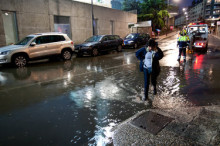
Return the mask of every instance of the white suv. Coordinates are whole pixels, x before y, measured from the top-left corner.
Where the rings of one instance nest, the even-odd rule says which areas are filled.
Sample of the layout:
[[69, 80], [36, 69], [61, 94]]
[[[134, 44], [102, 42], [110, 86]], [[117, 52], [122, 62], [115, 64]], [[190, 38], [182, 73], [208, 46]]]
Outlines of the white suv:
[[29, 35], [17, 43], [16, 44], [7, 46], [0, 48], [0, 64], [9, 63], [13, 63], [16, 67], [21, 67], [25, 66], [28, 62], [30, 60], [48, 57], [54, 55], [61, 55], [61, 57], [65, 60], [70, 60], [72, 56], [72, 54], [74, 50], [74, 45], [72, 41], [67, 35], [62, 33], [57, 32], [52, 32], [50, 33], [41, 33]]

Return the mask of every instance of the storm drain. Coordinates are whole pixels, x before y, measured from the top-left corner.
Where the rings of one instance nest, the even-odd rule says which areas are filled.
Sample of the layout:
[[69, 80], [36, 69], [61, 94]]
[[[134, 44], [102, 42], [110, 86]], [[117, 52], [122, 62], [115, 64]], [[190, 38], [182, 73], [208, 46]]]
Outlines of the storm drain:
[[155, 135], [161, 131], [165, 126], [173, 120], [172, 118], [164, 116], [160, 114], [154, 112], [148, 111], [138, 117], [131, 121], [131, 125], [132, 124], [147, 131], [147, 132], [151, 133]]

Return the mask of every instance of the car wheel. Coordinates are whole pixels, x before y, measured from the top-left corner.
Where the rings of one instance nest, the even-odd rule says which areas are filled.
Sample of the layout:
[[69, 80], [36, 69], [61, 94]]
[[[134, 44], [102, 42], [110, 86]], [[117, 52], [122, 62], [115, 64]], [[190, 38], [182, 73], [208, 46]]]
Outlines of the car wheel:
[[19, 54], [21, 55], [16, 55], [13, 60], [14, 65], [18, 67], [23, 67], [27, 65], [27, 57], [25, 55]]
[[138, 44], [136, 42], [134, 45], [134, 49], [137, 49], [138, 48]]
[[92, 56], [98, 56], [99, 53], [97, 48], [93, 48], [92, 51]]
[[117, 51], [120, 52], [122, 51], [122, 46], [120, 44], [117, 48]]
[[71, 51], [66, 49], [67, 50], [63, 50], [61, 54], [63, 59], [66, 60], [70, 60], [72, 56], [72, 52]]

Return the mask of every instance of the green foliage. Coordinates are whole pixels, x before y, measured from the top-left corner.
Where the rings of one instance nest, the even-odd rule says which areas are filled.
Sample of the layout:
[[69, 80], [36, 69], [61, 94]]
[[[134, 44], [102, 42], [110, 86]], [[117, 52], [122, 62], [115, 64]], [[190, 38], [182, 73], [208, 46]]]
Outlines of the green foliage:
[[143, 0], [142, 3], [140, 3], [141, 10], [141, 14], [137, 16], [139, 21], [144, 21], [151, 20], [152, 22], [153, 30], [155, 30], [157, 28], [162, 29], [165, 25], [165, 20], [169, 15], [167, 8], [168, 8], [166, 2], [165, 4], [165, 0]]
[[165, 0], [143, 0], [141, 4], [140, 5], [141, 9], [141, 13], [143, 13], [148, 14], [153, 12], [151, 11], [158, 11], [167, 9], [167, 3], [166, 5]]
[[138, 14], [138, 20], [141, 21], [145, 21], [150, 20], [152, 21], [153, 29], [154, 31], [156, 28], [161, 29], [165, 26], [165, 21], [169, 14], [167, 10], [168, 9], [167, 5], [166, 0], [124, 0], [123, 5], [123, 10], [128, 11], [133, 10], [137, 10]]

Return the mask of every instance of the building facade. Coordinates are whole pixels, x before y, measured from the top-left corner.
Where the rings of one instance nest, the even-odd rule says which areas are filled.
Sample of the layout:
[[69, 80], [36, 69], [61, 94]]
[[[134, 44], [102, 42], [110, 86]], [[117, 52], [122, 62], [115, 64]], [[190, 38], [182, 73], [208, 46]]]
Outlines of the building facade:
[[175, 17], [175, 27], [179, 27], [180, 28], [184, 26], [185, 24], [186, 26], [186, 18], [184, 14], [183, 13]]
[[123, 2], [125, 0], [72, 0], [75, 1], [91, 4], [93, 1], [94, 6], [95, 5], [106, 7], [115, 9], [122, 10]]
[[[17, 41], [30, 34], [36, 33], [49, 32], [62, 32], [67, 34], [76, 44], [82, 42], [88, 38], [92, 36], [93, 32], [92, 21], [92, 8], [90, 4], [83, 3], [70, 0], [23, 0], [18, 3], [17, 0], [0, 0], [0, 46], [8, 45]], [[93, 6], [94, 16], [94, 28], [96, 34], [115, 34], [123, 37], [131, 32], [128, 26], [131, 23], [137, 23], [137, 15], [135, 14], [113, 9], [99, 6]]]
[[111, 8], [111, 0], [71, 0], [74, 1], [78, 1], [79, 2], [91, 4], [93, 1], [94, 6], [95, 5], [106, 7]]
[[206, 1], [205, 14], [205, 19], [208, 20], [219, 20], [220, 18], [220, 0], [208, 0]]
[[200, 18], [204, 18], [205, 16], [205, 1], [201, 1], [194, 6], [190, 7], [187, 13], [189, 14], [185, 16], [189, 16], [185, 19], [187, 20], [187, 18], [189, 23], [193, 23], [199, 21]]

